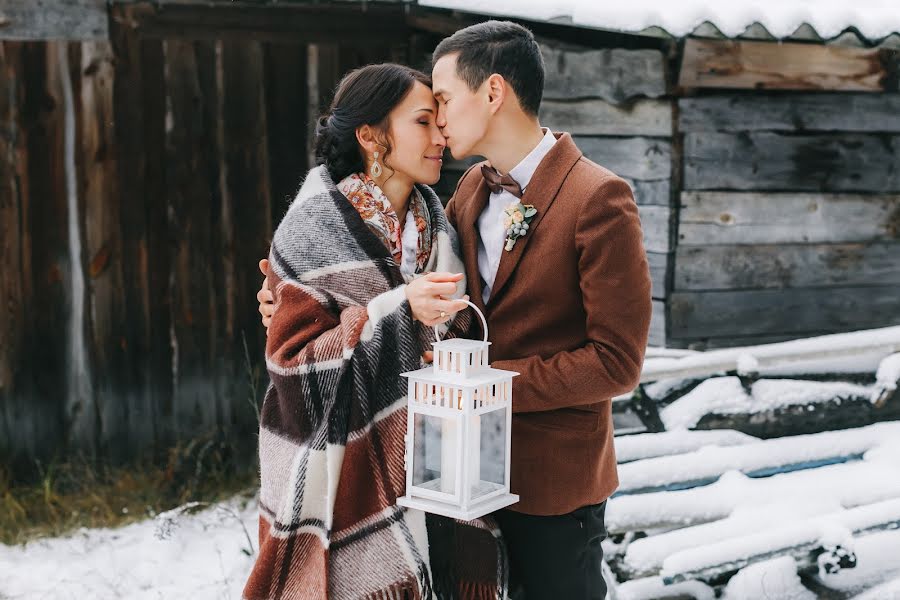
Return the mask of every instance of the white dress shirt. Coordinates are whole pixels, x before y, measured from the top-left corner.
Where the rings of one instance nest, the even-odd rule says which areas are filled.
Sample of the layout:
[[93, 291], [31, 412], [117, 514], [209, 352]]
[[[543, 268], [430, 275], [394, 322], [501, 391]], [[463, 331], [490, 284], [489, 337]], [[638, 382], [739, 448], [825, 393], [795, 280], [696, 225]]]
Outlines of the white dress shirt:
[[407, 212], [401, 236], [402, 250], [400, 269], [402, 275], [408, 278], [415, 275], [416, 271], [419, 240], [419, 234], [413, 212], [410, 208]]
[[[480, 237], [478, 252], [478, 266], [481, 277], [484, 281], [483, 300], [486, 305], [490, 296], [501, 257], [504, 251], [506, 232], [503, 222], [505, 209], [509, 204], [518, 199], [508, 191], [503, 190], [498, 193], [491, 193], [488, 203], [478, 219], [478, 226]], [[509, 175], [517, 182], [524, 192], [538, 166], [557, 140], [549, 129], [544, 129], [545, 135], [538, 144], [520, 163], [510, 170]]]

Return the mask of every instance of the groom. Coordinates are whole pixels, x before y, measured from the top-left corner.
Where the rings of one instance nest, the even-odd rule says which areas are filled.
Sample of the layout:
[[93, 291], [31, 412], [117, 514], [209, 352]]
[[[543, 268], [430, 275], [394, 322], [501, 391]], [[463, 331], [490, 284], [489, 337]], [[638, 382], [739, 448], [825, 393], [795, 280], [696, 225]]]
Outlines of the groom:
[[[647, 340], [651, 310], [650, 281], [636, 205], [627, 182], [585, 158], [568, 133], [553, 133], [539, 125], [538, 112], [543, 92], [544, 66], [539, 47], [530, 31], [510, 22], [489, 21], [463, 29], [441, 42], [433, 53], [433, 90], [439, 105], [438, 121], [453, 157], [485, 156], [488, 162], [473, 166], [462, 177], [446, 211], [459, 236], [471, 298], [486, 315], [492, 336], [491, 359], [493, 367], [522, 373], [514, 381], [510, 491], [520, 495], [520, 503], [494, 514], [509, 548], [511, 587], [528, 600], [591, 600], [604, 598], [607, 590], [600, 570], [606, 500], [618, 486], [610, 398], [632, 390], [638, 382]], [[265, 284], [259, 295], [264, 321], [268, 311]], [[522, 208], [506, 210], [514, 203]]]
[[[520, 495], [520, 503], [495, 514], [509, 549], [512, 586], [521, 585], [527, 600], [562, 599], [603, 599], [607, 590], [600, 571], [606, 500], [618, 486], [610, 398], [632, 390], [638, 382], [648, 335], [651, 306], [650, 280], [636, 205], [627, 182], [585, 158], [568, 134], [541, 129], [537, 116], [543, 92], [544, 66], [538, 45], [529, 30], [509, 22], [490, 21], [462, 29], [440, 43], [433, 54], [433, 90], [439, 105], [437, 122], [455, 159], [478, 155], [488, 159], [465, 172], [447, 208], [448, 219], [458, 230], [471, 298], [486, 313], [492, 337], [491, 366], [521, 373], [514, 381], [512, 440], [511, 491]], [[523, 204], [525, 219], [504, 210], [513, 202]]]

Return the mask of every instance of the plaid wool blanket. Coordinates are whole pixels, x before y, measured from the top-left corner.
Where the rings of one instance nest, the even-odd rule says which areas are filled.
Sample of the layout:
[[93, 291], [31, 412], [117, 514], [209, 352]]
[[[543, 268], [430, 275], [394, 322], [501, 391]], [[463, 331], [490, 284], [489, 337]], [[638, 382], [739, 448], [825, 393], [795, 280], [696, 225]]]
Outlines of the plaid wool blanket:
[[[462, 598], [496, 599], [506, 597], [506, 560], [498, 530], [490, 519], [462, 523], [399, 507], [395, 501], [405, 490], [404, 450], [407, 415], [406, 381], [398, 374], [422, 367], [421, 356], [432, 334], [412, 317], [404, 290], [406, 282], [386, 247], [372, 233], [346, 197], [338, 191], [324, 166], [311, 170], [275, 234], [270, 253], [269, 284], [275, 295], [275, 311], [267, 338], [266, 359], [271, 382], [262, 406], [259, 442], [261, 475], [259, 533], [260, 552], [243, 593], [246, 600], [273, 599], [324, 600]], [[455, 233], [448, 224], [437, 196], [426, 186], [416, 186], [427, 204], [433, 223], [432, 248], [426, 271], [462, 272]], [[446, 334], [451, 336], [467, 330], [472, 316], [467, 310], [456, 317]]]

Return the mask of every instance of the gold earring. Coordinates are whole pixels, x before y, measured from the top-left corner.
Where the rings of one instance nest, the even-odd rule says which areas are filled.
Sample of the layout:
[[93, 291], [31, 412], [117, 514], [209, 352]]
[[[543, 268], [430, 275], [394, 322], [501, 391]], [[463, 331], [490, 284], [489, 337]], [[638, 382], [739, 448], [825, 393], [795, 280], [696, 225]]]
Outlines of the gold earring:
[[374, 153], [374, 158], [373, 163], [370, 169], [370, 174], [373, 179], [376, 179], [380, 177], [382, 173], [382, 169], [378, 162], [379, 153], [376, 150]]

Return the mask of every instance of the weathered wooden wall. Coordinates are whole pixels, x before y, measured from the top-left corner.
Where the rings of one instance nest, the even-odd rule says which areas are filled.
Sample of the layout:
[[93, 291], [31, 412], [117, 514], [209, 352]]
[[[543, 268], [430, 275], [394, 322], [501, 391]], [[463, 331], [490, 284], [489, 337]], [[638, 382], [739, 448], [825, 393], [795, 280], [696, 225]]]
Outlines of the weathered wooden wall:
[[265, 338], [257, 314], [258, 260], [266, 255], [271, 236], [309, 165], [310, 126], [317, 111], [328, 102], [341, 72], [367, 62], [403, 58], [404, 49], [385, 45], [360, 47], [236, 39], [144, 38], [123, 26], [112, 30], [111, 41], [63, 42], [3, 42], [0, 46], [0, 417], [0, 453], [17, 472], [32, 470], [34, 461], [79, 454], [125, 460], [164, 448], [220, 427], [247, 439], [250, 459], [255, 443], [255, 404], [266, 379], [261, 357]]
[[[256, 313], [257, 263], [312, 157], [312, 121], [326, 105], [342, 73], [364, 63], [392, 60], [427, 69], [428, 53], [442, 36], [469, 21], [400, 14], [400, 7], [331, 5], [348, 28], [339, 39], [322, 26], [338, 17], [308, 5], [208, 4], [115, 3], [109, 24], [90, 21], [75, 29], [79, 42], [5, 41], [0, 46], [0, 453], [26, 471], [35, 460], [76, 453], [127, 459], [218, 428], [237, 430], [253, 445], [254, 409], [265, 374], [261, 362], [264, 337]], [[873, 93], [709, 92], [677, 100], [669, 45], [548, 26], [540, 34], [548, 70], [541, 122], [554, 129], [570, 131], [587, 156], [629, 180], [639, 206], [653, 283], [652, 345], [732, 345], [899, 323], [900, 313], [900, 96], [872, 88]], [[101, 6], [95, 0], [72, 0], [47, 15], [52, 30], [65, 34], [73, 9]], [[695, 87], [716, 87], [723, 76], [704, 69], [700, 53], [689, 62]], [[437, 191], [447, 200], [466, 164], [449, 162]], [[28, 41], [49, 29], [34, 30], [11, 11], [15, 35]], [[776, 85], [777, 73], [765, 72], [766, 86]], [[894, 55], [868, 52], [883, 62]], [[727, 85], [746, 85], [746, 76]]]
[[733, 345], [890, 325], [900, 322], [900, 95], [888, 93], [857, 94], [815, 93], [772, 94], [748, 92], [711, 95], [680, 99], [678, 126], [684, 140], [684, 178], [678, 213], [678, 237], [670, 311], [671, 340], [677, 344]]

